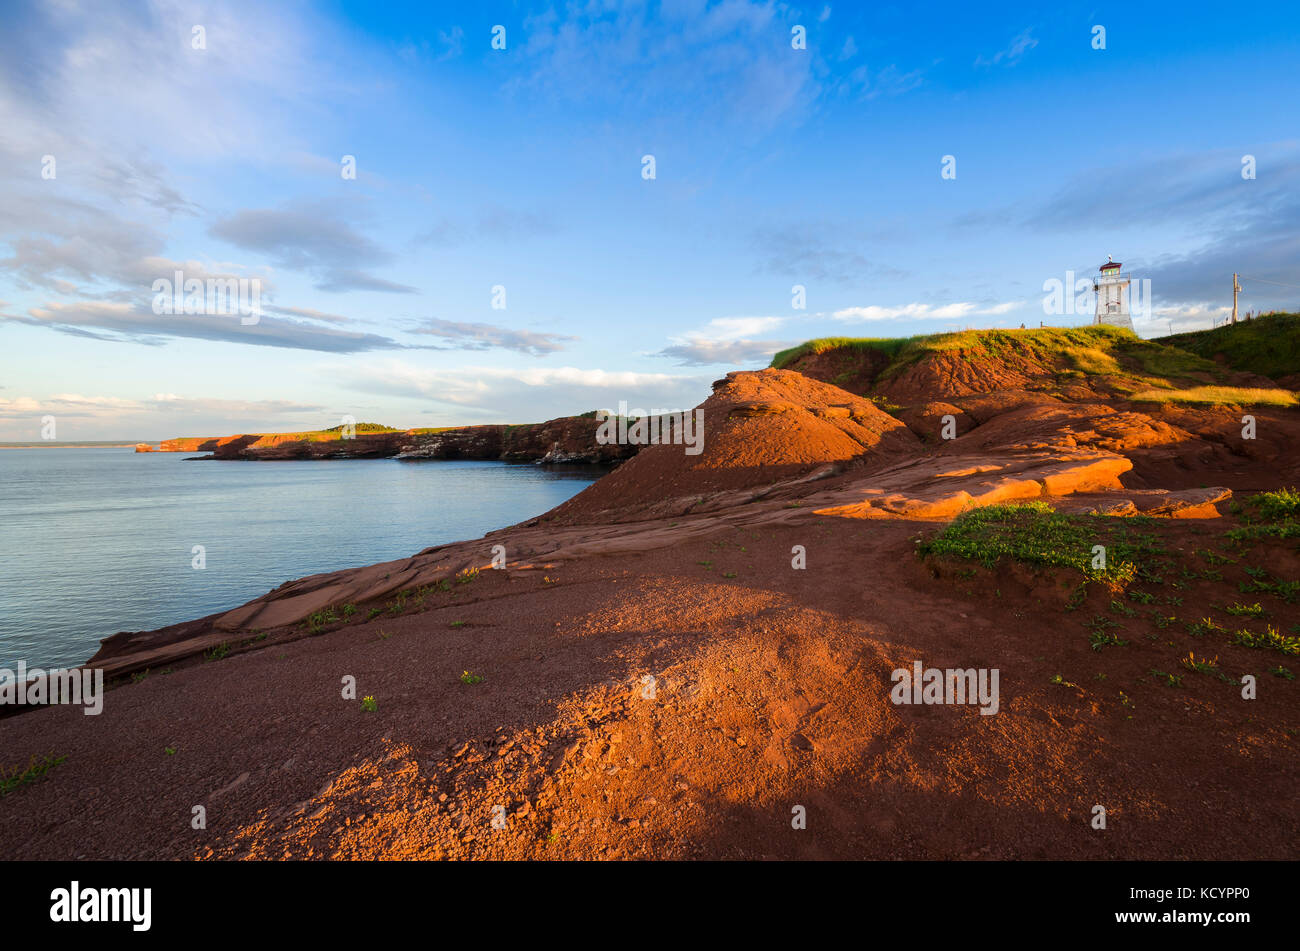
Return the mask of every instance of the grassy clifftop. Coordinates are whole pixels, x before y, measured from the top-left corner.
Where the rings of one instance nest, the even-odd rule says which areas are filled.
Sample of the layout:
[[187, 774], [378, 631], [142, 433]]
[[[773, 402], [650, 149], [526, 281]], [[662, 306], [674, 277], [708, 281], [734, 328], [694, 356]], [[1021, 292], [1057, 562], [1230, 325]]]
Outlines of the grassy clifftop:
[[[1227, 341], [1232, 355], [1225, 358], [1223, 338], [1204, 339], [1218, 330], [1180, 336], [1194, 340], [1195, 348], [1171, 345], [1169, 337], [1159, 341], [1144, 340], [1129, 331], [1107, 326], [1013, 330], [976, 330], [902, 338], [819, 338], [775, 354], [773, 368], [795, 370], [863, 395], [886, 395], [906, 403], [1015, 388], [1057, 391], [1073, 385], [1090, 388], [1099, 395], [1162, 402], [1297, 404], [1294, 393], [1233, 377], [1242, 371], [1263, 375], [1261, 367], [1278, 375], [1297, 372], [1299, 361], [1286, 355], [1300, 333], [1300, 321], [1263, 319], [1253, 321]], [[1288, 341], [1268, 352], [1263, 341], [1281, 337]]]
[[1300, 373], [1300, 314], [1284, 313], [1267, 315], [1209, 330], [1175, 335], [1159, 339], [1159, 343], [1210, 359], [1221, 358], [1225, 364], [1235, 370], [1249, 372], [1276, 379]]

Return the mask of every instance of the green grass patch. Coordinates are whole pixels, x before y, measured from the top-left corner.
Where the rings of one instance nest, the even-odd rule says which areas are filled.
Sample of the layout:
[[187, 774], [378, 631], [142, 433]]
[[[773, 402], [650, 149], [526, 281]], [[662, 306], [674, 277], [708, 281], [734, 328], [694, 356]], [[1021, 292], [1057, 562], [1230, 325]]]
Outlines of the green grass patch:
[[55, 757], [52, 753], [40, 758], [33, 755], [30, 759], [28, 765], [23, 768], [4, 769], [0, 767], [0, 797], [7, 796], [18, 789], [35, 781], [55, 767], [66, 761], [66, 756]]
[[[841, 349], [851, 361], [854, 351], [871, 351], [889, 360], [876, 379], [885, 381], [926, 357], [958, 351], [972, 365], [987, 361], [1003, 361], [1041, 376], [1050, 385], [1093, 377], [1107, 379], [1113, 386], [1126, 392], [1147, 387], [1172, 387], [1170, 377], [1203, 383], [1205, 377], [1217, 378], [1223, 372], [1212, 362], [1194, 354], [1176, 350], [1143, 340], [1127, 330], [1108, 326], [1050, 328], [973, 330], [900, 338], [860, 338], [834, 337], [814, 339], [774, 355], [771, 366], [779, 369], [789, 367], [803, 358]], [[846, 368], [844, 380], [854, 372]]]
[[1300, 401], [1292, 391], [1279, 388], [1249, 388], [1205, 385], [1183, 389], [1161, 389], [1157, 388], [1142, 390], [1132, 393], [1129, 398], [1136, 402], [1169, 403], [1182, 403], [1195, 405], [1262, 406], [1292, 407], [1300, 405]]
[[1243, 524], [1226, 532], [1225, 536], [1242, 546], [1268, 538], [1283, 539], [1300, 538], [1300, 491], [1292, 487], [1270, 492], [1257, 493], [1233, 508], [1233, 512], [1241, 517]]
[[1245, 567], [1245, 571], [1252, 580], [1239, 583], [1239, 590], [1245, 594], [1260, 592], [1272, 594], [1288, 603], [1293, 603], [1300, 595], [1300, 580], [1282, 581], [1271, 577], [1266, 570], [1259, 568]]
[[[1138, 531], [1148, 522], [1139, 518], [1116, 519], [1103, 516], [1073, 516], [1056, 512], [1046, 502], [1037, 501], [1020, 504], [992, 505], [964, 512], [932, 539], [916, 541], [916, 552], [923, 557], [931, 555], [964, 558], [992, 568], [1004, 557], [1028, 564], [1072, 568], [1081, 572], [1086, 581], [1102, 582], [1118, 593], [1139, 575], [1156, 581], [1157, 557], [1166, 551], [1153, 534]], [[1106, 547], [1106, 568], [1093, 568], [1095, 545]]]
[[782, 369], [802, 358], [837, 349], [856, 350], [872, 350], [882, 352], [891, 358], [896, 358], [903, 347], [923, 338], [918, 337], [900, 338], [866, 338], [828, 337], [814, 339], [775, 354], [770, 364], [773, 368]]
[[1300, 314], [1280, 313], [1264, 315], [1253, 319], [1202, 331], [1179, 334], [1158, 339], [1160, 345], [1209, 359], [1220, 357], [1233, 369], [1275, 378], [1296, 372], [1300, 365]]

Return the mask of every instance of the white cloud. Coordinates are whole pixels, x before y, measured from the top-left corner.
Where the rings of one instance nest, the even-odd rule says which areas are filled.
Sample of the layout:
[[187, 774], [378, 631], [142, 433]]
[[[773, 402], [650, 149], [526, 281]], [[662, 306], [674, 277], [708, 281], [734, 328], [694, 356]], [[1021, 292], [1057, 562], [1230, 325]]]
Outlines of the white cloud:
[[727, 341], [754, 337], [760, 334], [769, 332], [783, 325], [788, 318], [776, 316], [744, 316], [717, 318], [711, 320], [703, 329], [686, 334], [687, 338]]
[[910, 319], [948, 319], [973, 315], [999, 315], [1007, 313], [1023, 305], [1023, 301], [1017, 300], [982, 306], [972, 302], [956, 302], [938, 306], [914, 302], [909, 304], [889, 307], [877, 305], [870, 305], [846, 308], [833, 312], [832, 317], [837, 320], [850, 323], [883, 320]]
[[364, 363], [332, 364], [321, 369], [346, 388], [369, 394], [415, 400], [426, 404], [425, 412], [448, 424], [536, 421], [581, 413], [626, 401], [633, 406], [693, 407], [709, 395], [712, 376], [584, 369], [575, 367], [515, 368], [468, 366], [448, 368], [420, 366], [401, 360], [383, 360]]
[[1231, 313], [1231, 306], [1202, 302], [1198, 303], [1154, 307], [1149, 321], [1134, 317], [1135, 330], [1145, 331], [1152, 336], [1166, 335], [1171, 331], [1175, 333], [1198, 330], [1205, 330], [1222, 323]]
[[705, 327], [679, 336], [670, 337], [670, 345], [655, 355], [676, 359], [679, 365], [694, 366], [708, 366], [725, 365], [733, 368], [757, 362], [766, 363], [773, 353], [787, 345], [780, 341], [754, 339], [782, 326], [789, 318], [777, 316], [738, 316], [712, 319]]

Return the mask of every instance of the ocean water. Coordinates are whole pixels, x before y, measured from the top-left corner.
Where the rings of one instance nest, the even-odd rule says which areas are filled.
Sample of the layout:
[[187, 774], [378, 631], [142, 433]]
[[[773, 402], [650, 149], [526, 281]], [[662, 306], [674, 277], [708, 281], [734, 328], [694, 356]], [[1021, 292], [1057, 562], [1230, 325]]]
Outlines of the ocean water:
[[[18, 660], [44, 668], [81, 664], [97, 650], [101, 639], [119, 631], [152, 629], [234, 607], [297, 577], [405, 557], [432, 545], [466, 539], [539, 515], [574, 495], [601, 475], [601, 469], [492, 462], [365, 460], [251, 462], [186, 460], [186, 453], [138, 454], [128, 448], [0, 449], [0, 668], [14, 669]], [[193, 569], [193, 547], [205, 548], [206, 568]]]

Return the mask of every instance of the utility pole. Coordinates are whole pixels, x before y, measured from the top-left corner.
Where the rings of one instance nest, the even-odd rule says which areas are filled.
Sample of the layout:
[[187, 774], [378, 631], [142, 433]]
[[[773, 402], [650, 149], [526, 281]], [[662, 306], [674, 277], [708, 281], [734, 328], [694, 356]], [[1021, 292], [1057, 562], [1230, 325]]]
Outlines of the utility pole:
[[1238, 293], [1241, 289], [1238, 279], [1238, 274], [1234, 272], [1233, 277], [1233, 306], [1231, 318], [1231, 323], [1235, 324], [1238, 320], [1238, 310], [1237, 297]]

